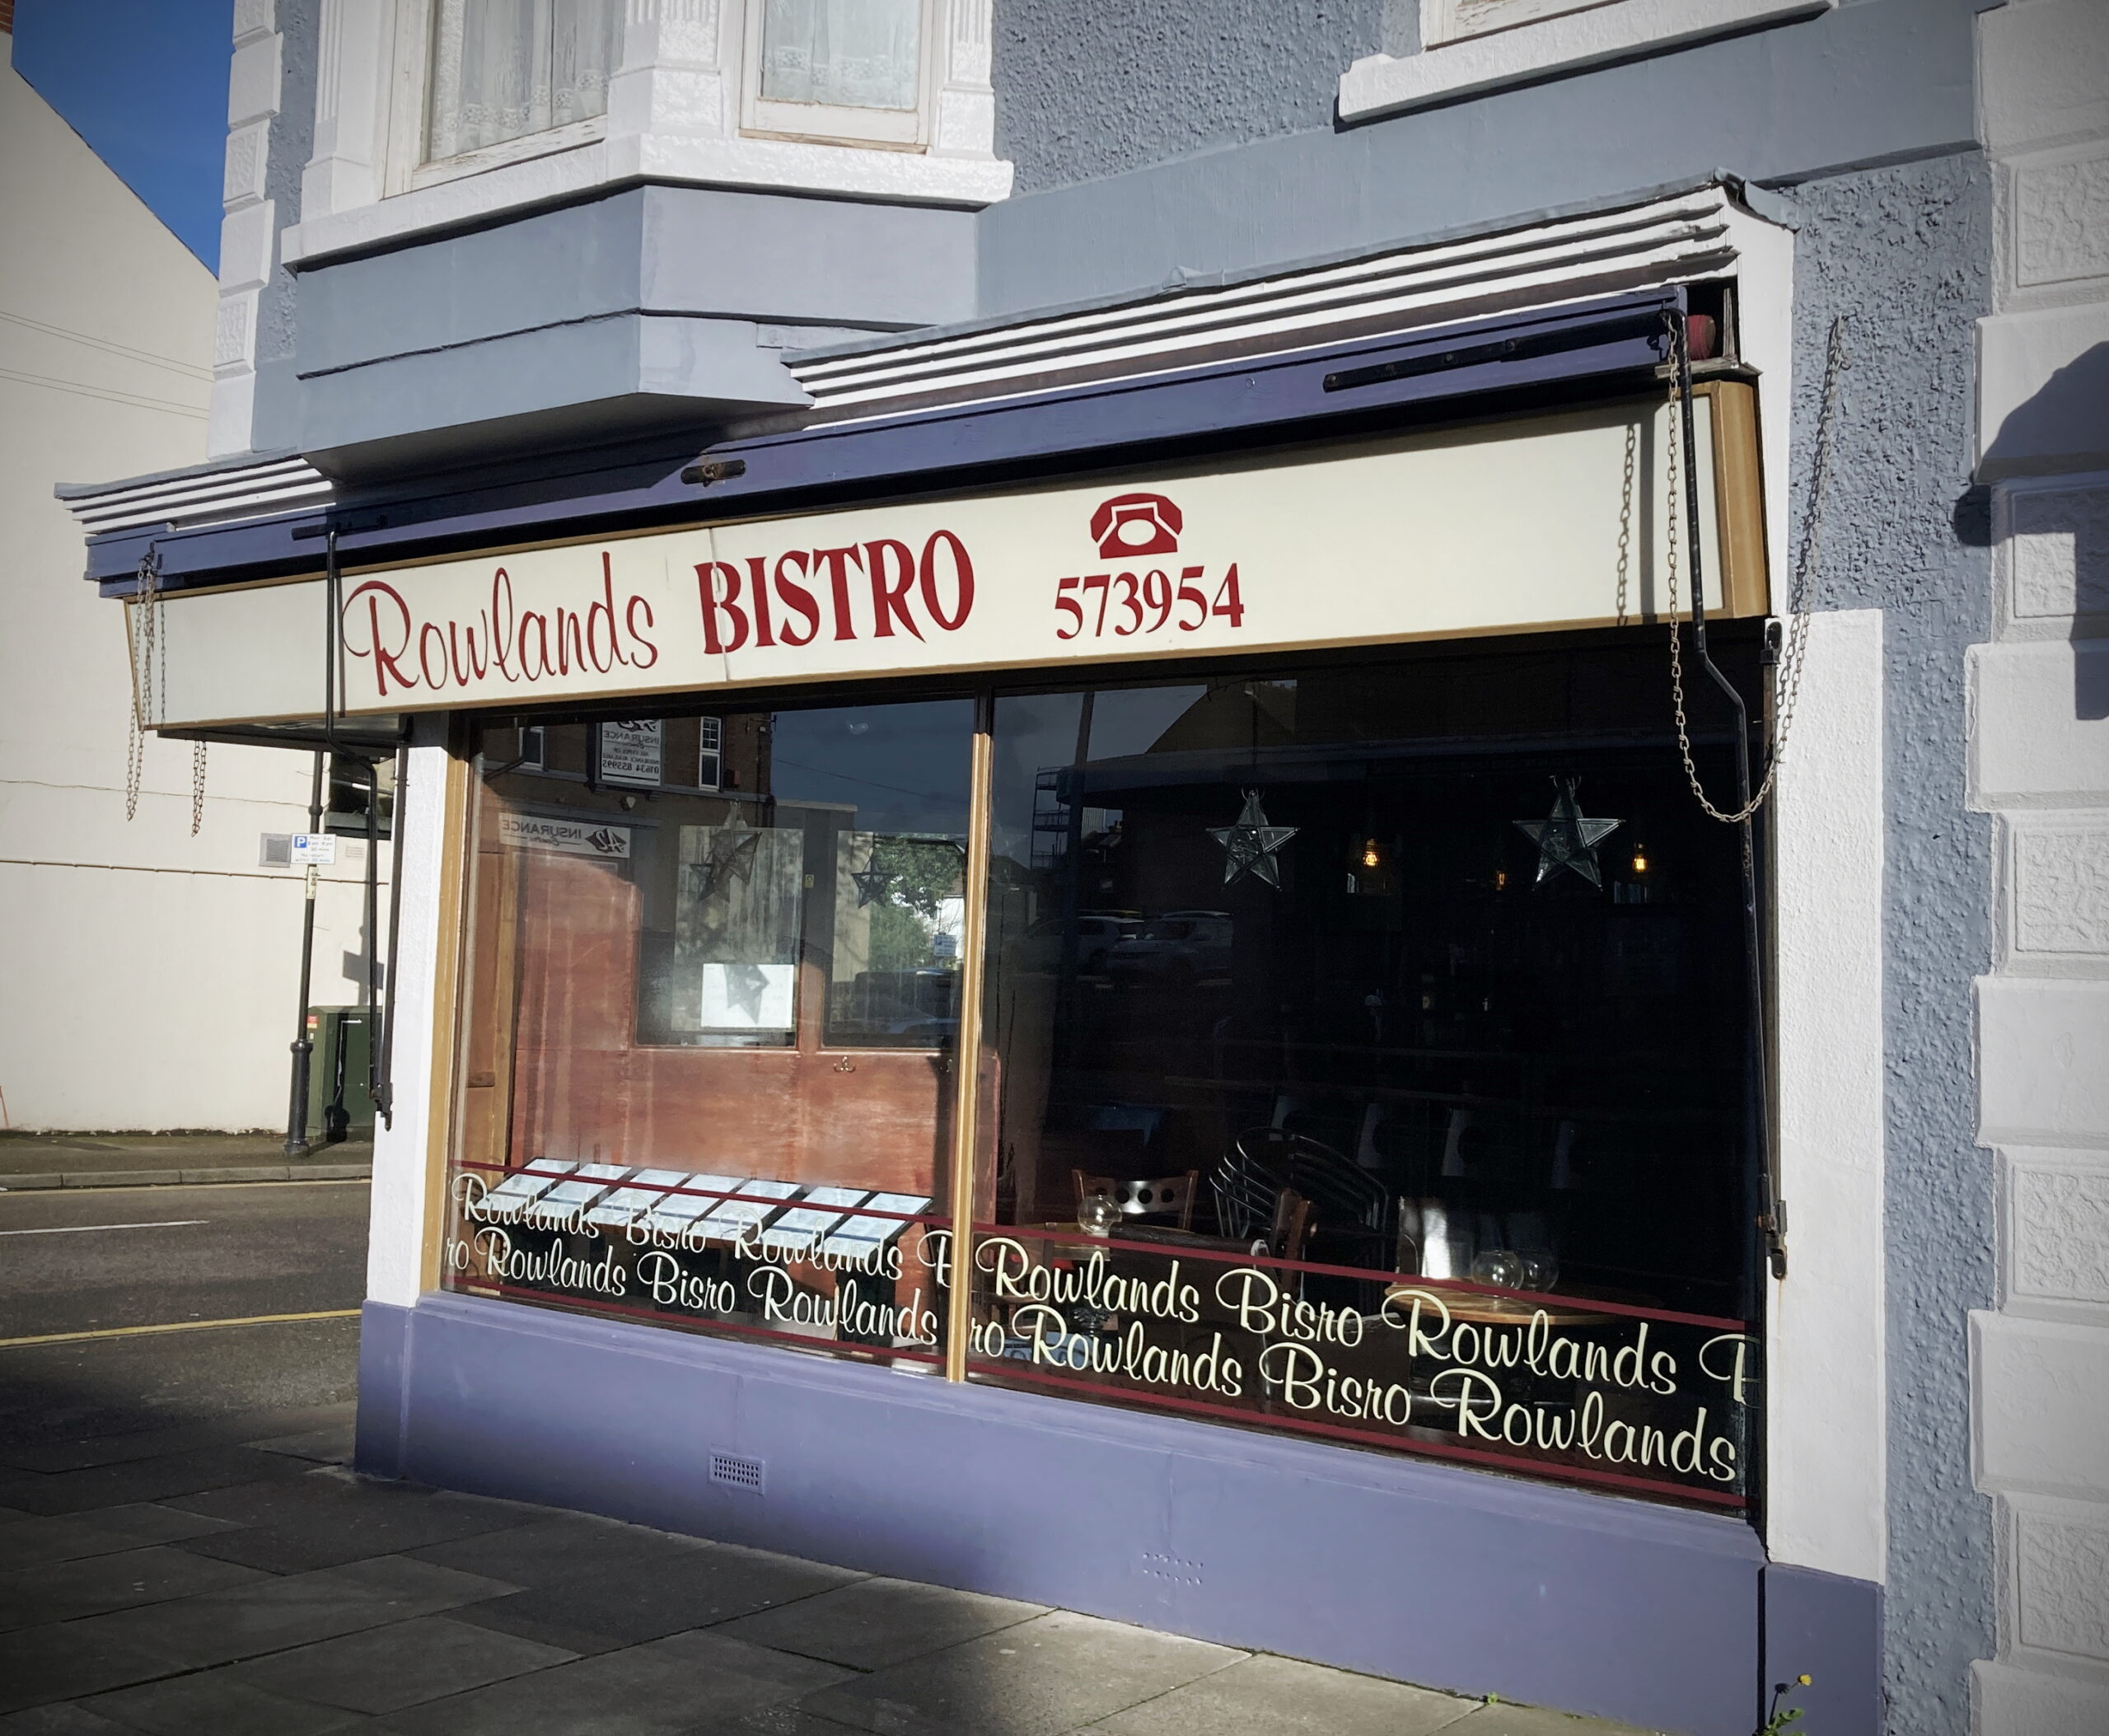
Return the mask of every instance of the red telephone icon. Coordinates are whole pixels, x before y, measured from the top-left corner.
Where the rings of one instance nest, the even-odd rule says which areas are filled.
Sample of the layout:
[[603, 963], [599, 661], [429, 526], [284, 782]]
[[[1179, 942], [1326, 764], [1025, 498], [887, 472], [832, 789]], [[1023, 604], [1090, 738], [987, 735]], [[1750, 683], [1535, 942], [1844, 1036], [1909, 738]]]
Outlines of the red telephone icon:
[[1183, 513], [1172, 500], [1155, 494], [1138, 493], [1114, 497], [1101, 503], [1093, 512], [1088, 527], [1101, 557], [1110, 559], [1178, 552], [1177, 534], [1183, 527]]

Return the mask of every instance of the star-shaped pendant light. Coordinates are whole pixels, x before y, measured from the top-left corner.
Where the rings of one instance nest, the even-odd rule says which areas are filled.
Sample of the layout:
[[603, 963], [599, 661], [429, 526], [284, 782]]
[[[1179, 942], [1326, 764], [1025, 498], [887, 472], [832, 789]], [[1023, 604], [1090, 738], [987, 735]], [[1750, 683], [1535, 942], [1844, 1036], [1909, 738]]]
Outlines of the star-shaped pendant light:
[[849, 877], [856, 888], [858, 896], [858, 908], [861, 910], [875, 902], [888, 903], [887, 892], [896, 876], [891, 872], [868, 867], [866, 870], [853, 872]]
[[747, 825], [737, 808], [725, 826], [719, 829], [712, 841], [708, 866], [710, 870], [709, 890], [729, 884], [730, 878], [736, 876], [743, 882], [751, 882], [762, 832]]
[[1563, 869], [1569, 869], [1596, 887], [1602, 885], [1596, 849], [1623, 821], [1584, 817], [1575, 796], [1577, 779], [1555, 779], [1558, 793], [1550, 814], [1543, 821], [1519, 821], [1513, 822], [1538, 846], [1539, 858], [1536, 880], [1541, 883]]
[[1225, 849], [1223, 884], [1230, 885], [1248, 873], [1279, 890], [1281, 883], [1276, 854], [1298, 833], [1299, 828], [1270, 825], [1256, 788], [1243, 791], [1243, 806], [1236, 824], [1225, 828], [1209, 828], [1210, 835]]

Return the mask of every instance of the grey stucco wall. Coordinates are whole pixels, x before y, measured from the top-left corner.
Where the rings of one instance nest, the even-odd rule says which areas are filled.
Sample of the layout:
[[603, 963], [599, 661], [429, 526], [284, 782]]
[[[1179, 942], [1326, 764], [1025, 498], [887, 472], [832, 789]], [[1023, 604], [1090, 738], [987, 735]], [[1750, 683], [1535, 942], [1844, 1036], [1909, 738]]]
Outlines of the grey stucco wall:
[[1795, 514], [1803, 512], [1828, 329], [1835, 314], [1847, 315], [1849, 353], [1826, 520], [1821, 606], [1882, 609], [1887, 654], [1885, 942], [1889, 1568], [1884, 1648], [1891, 1731], [1910, 1736], [1962, 1736], [1970, 1729], [1969, 1663], [1994, 1650], [1991, 1504], [1971, 1487], [1966, 1311], [1994, 1304], [1994, 1190], [1990, 1153], [1976, 1147], [1971, 980], [1990, 960], [1990, 819], [1965, 811], [1965, 648], [1989, 636], [1992, 578], [1982, 512], [1972, 494], [1975, 319], [1990, 310], [1992, 193], [1986, 161], [1974, 152], [1935, 161], [1827, 178], [1793, 190], [1806, 218], [1797, 250]]
[[1330, 125], [1340, 76], [1351, 61], [1387, 46], [1387, 11], [1393, 27], [1415, 0], [1000, 0], [994, 11], [994, 81], [998, 94], [996, 154], [1013, 162], [1019, 193], [1108, 175], [1206, 148]]
[[[311, 155], [317, 72], [320, 0], [281, 0], [275, 12], [281, 42], [280, 108], [269, 124], [264, 192], [274, 204], [274, 222], [279, 231], [299, 222], [302, 175]], [[255, 374], [251, 444], [256, 451], [273, 451], [299, 444], [294, 352], [300, 313], [297, 279], [278, 259], [275, 235], [271, 274], [260, 299], [255, 332]]]
[[[1073, 13], [1098, 13], [1087, 0], [1020, 0], [1019, 11], [1061, 41], [1039, 48], [1040, 62], [996, 59], [999, 137], [1040, 166], [1020, 184], [1042, 188], [988, 208], [980, 222], [980, 308], [984, 316], [1153, 290], [1184, 276], [1260, 270], [1309, 259], [1419, 241], [1453, 229], [1700, 177], [1717, 168], [1768, 183], [1971, 147], [1976, 138], [1974, 17], [1989, 0], [1863, 0], [1803, 22], [1349, 129], [1321, 124], [1267, 138], [1274, 115], [1315, 104], [1318, 30], [1285, 35], [1288, 67], [1277, 107], [1259, 103], [1241, 149], [1202, 149], [1246, 105], [1244, 63], [1232, 57], [1226, 76], [1201, 54], [1202, 35], [1137, 69], [1125, 37], [1096, 31]], [[1189, 155], [1176, 155], [1157, 107], [1188, 115]], [[1076, 143], [1044, 154], [1031, 141], [1042, 133]], [[1335, 79], [1353, 55], [1342, 40], [1333, 48]], [[1271, 9], [1220, 0], [1232, 18]], [[1133, 147], [1117, 141], [1129, 124], [1150, 128]], [[1113, 101], [1097, 94], [1140, 86], [1141, 94]], [[1217, 0], [1188, 10], [1215, 17]]]

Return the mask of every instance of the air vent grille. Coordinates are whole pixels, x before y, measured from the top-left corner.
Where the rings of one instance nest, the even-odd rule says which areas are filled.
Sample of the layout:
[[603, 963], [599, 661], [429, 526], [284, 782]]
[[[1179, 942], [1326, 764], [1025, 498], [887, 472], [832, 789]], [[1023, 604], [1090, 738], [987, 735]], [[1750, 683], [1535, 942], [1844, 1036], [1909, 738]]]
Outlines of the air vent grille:
[[765, 1492], [765, 1462], [752, 1458], [716, 1453], [713, 1453], [710, 1458], [710, 1477], [715, 1482], [757, 1494]]

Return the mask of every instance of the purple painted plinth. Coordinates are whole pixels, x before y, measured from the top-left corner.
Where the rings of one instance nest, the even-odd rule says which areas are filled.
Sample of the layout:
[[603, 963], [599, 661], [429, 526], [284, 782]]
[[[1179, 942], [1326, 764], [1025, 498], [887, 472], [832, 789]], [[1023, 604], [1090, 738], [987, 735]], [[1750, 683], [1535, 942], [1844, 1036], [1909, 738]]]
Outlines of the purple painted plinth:
[[[1404, 1680], [1608, 1717], [1695, 1736], [1748, 1736], [1756, 1721], [1762, 1549], [1742, 1521], [1402, 1458], [750, 1345], [467, 1297], [428, 1295], [410, 1311], [368, 1303], [362, 1337], [358, 1467], [368, 1473], [576, 1509], [872, 1571], [1069, 1607], [1236, 1646], [1265, 1649]], [[760, 1493], [712, 1480], [713, 1452], [760, 1462]]]

